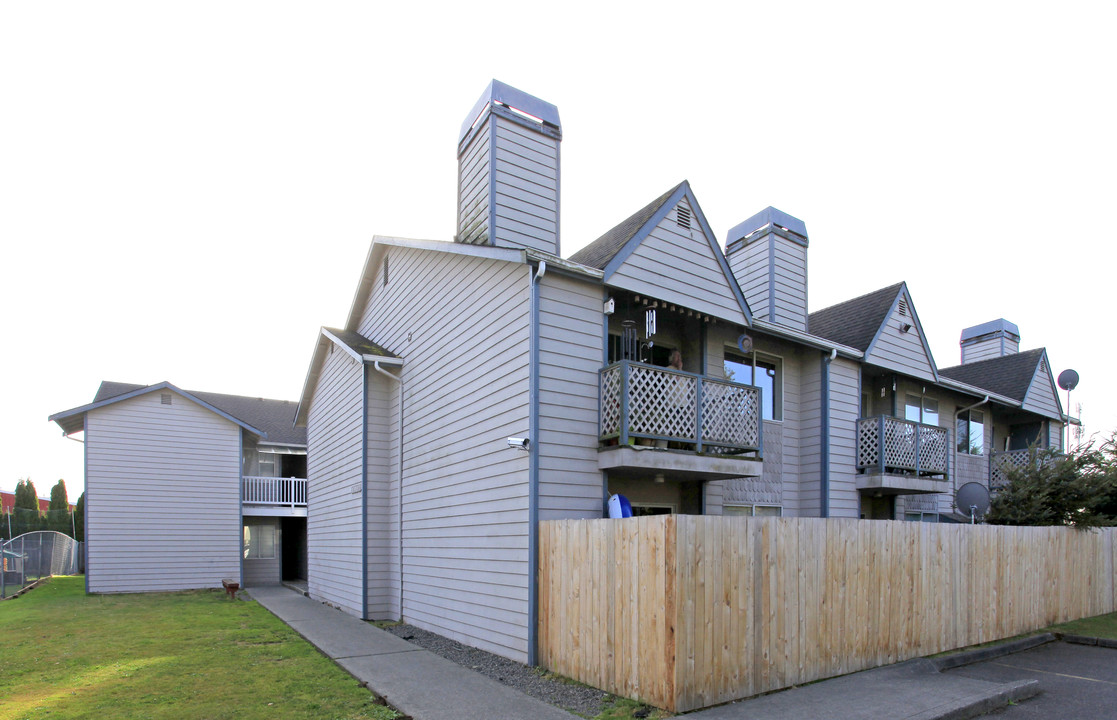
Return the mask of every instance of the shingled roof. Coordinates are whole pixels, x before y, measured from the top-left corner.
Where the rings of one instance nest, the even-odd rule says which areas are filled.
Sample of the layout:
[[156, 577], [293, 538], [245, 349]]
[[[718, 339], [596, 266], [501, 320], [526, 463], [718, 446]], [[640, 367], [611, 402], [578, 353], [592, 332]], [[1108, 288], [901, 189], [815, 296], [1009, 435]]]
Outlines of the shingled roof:
[[811, 334], [864, 351], [867, 350], [885, 320], [898, 294], [903, 286], [902, 282], [809, 314], [808, 319], [808, 330]]
[[603, 270], [647, 222], [661, 209], [664, 204], [687, 181], [683, 181], [632, 215], [591, 243], [572, 255], [569, 259], [573, 262]]
[[[186, 391], [190, 394], [248, 425], [263, 431], [267, 436], [265, 442], [275, 444], [306, 445], [306, 429], [292, 426], [297, 405], [292, 401], [259, 398], [198, 391]], [[144, 385], [105, 381], [99, 387], [93, 402], [98, 403], [122, 395], [149, 387]]]
[[940, 375], [1002, 395], [1022, 402], [1030, 388], [1038, 364], [1045, 352], [1043, 348], [1035, 349], [981, 361], [977, 361], [939, 370]]

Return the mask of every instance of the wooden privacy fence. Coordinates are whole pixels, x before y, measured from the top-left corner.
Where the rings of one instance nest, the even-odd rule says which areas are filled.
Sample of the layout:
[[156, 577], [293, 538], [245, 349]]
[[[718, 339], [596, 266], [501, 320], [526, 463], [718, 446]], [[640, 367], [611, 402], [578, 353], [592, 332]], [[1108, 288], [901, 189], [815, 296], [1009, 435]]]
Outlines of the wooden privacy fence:
[[564, 520], [540, 522], [539, 563], [539, 661], [546, 668], [590, 685], [679, 713], [777, 689], [1027, 632], [1050, 624], [1114, 611], [1115, 530], [1084, 532], [1066, 528], [1025, 528], [837, 519], [659, 516], [618, 520]]

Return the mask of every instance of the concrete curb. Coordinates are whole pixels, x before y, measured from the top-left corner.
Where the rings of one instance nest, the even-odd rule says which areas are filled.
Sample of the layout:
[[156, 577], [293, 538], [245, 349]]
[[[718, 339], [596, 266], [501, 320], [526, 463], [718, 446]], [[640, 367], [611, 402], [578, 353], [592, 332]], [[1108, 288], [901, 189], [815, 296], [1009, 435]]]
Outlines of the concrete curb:
[[1067, 643], [1094, 646], [1117, 649], [1117, 640], [1095, 637], [1057, 633], [1056, 638], [1061, 641]]
[[992, 646], [957, 653], [952, 655], [930, 659], [938, 670], [942, 671], [970, 664], [989, 660], [1037, 647], [1057, 640], [1056, 636], [1050, 633], [1045, 633], [1035, 636], [1018, 639]]
[[934, 714], [920, 720], [969, 720], [1009, 705], [1032, 697], [1040, 693], [1041, 689], [1038, 680], [1023, 680], [1003, 684], [1004, 688], [989, 696], [970, 702], [965, 703], [957, 707], [938, 711]]

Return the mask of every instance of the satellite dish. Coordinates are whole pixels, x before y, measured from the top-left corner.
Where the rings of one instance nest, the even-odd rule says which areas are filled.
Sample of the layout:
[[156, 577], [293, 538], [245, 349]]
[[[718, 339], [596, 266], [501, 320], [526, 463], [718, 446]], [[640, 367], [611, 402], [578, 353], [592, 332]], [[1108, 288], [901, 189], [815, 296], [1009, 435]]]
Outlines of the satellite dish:
[[1058, 377], [1057, 382], [1060, 388], [1069, 391], [1074, 390], [1080, 380], [1078, 373], [1072, 369], [1067, 369], [1060, 373]]
[[976, 517], [983, 516], [989, 508], [990, 498], [988, 488], [976, 482], [968, 482], [959, 487], [955, 495], [955, 503], [960, 511], [971, 516], [971, 522], [975, 521]]

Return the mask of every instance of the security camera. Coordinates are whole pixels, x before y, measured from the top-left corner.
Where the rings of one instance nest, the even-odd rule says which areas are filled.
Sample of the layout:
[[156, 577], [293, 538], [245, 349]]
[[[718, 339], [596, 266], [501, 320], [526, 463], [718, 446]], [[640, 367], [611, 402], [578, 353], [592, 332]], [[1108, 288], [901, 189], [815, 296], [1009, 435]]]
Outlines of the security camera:
[[509, 447], [528, 451], [530, 442], [529, 438], [508, 437], [508, 443]]

